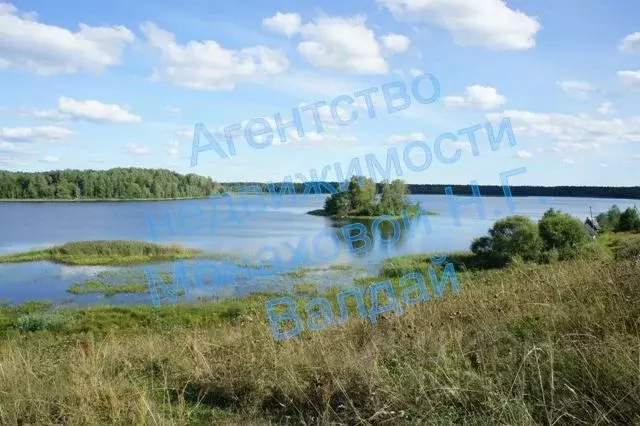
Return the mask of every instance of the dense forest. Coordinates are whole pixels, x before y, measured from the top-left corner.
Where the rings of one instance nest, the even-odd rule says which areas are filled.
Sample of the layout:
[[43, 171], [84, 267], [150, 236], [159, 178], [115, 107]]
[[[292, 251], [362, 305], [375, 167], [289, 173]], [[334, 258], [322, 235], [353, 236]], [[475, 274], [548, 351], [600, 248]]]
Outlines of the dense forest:
[[[539, 186], [511, 186], [510, 188], [513, 196], [530, 196], [600, 198], [633, 199], [640, 199], [640, 186], [630, 187], [584, 186], [555, 186], [551, 187]], [[412, 195], [421, 194], [430, 194], [441, 195], [445, 194], [445, 188], [450, 186], [454, 195], [472, 195], [472, 187], [468, 185], [422, 184], [406, 184]], [[255, 182], [228, 182], [220, 184], [228, 191], [233, 192], [239, 191], [253, 192], [260, 188], [265, 192], [280, 192], [281, 183], [270, 184]], [[310, 192], [314, 193], [319, 188], [324, 193], [328, 193], [327, 188], [329, 186], [338, 189], [340, 185], [336, 182], [328, 182], [321, 185], [317, 182], [308, 182], [306, 190], [303, 183], [293, 183], [296, 193]], [[479, 185], [480, 195], [485, 196], [504, 196], [503, 187], [498, 185]], [[377, 183], [377, 193], [382, 193], [383, 183]], [[345, 183], [342, 190], [346, 189]]]
[[[0, 199], [138, 199], [206, 197], [224, 190], [231, 192], [252, 192], [259, 191], [275, 193], [291, 193], [290, 187], [284, 190], [282, 183], [240, 182], [217, 183], [210, 178], [192, 174], [182, 175], [166, 169], [117, 168], [108, 170], [67, 170], [29, 173], [0, 171]], [[640, 187], [567, 186], [544, 187], [540, 186], [511, 186], [513, 196], [548, 196], [640, 199]], [[306, 183], [292, 183], [296, 194], [306, 193], [329, 192], [329, 187], [338, 188], [338, 182], [310, 182]], [[445, 184], [407, 184], [410, 194], [444, 194]], [[480, 193], [484, 196], [504, 196], [503, 187], [496, 185], [479, 185]], [[468, 185], [451, 185], [454, 195], [472, 195], [472, 188]], [[378, 183], [377, 192], [381, 194], [383, 183]], [[346, 190], [345, 182], [342, 190]]]
[[209, 178], [194, 174], [182, 175], [166, 169], [117, 168], [103, 171], [87, 170], [68, 170], [30, 173], [0, 171], [0, 199], [140, 199], [206, 197], [219, 190], [220, 186]]

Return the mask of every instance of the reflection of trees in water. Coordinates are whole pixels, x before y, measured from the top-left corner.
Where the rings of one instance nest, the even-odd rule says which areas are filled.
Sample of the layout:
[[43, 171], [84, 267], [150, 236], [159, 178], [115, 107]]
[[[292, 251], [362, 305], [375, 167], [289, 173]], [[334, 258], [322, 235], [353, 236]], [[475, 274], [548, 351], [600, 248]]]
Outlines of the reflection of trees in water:
[[[363, 249], [363, 251], [353, 254], [360, 256], [365, 256], [373, 251], [381, 249], [391, 251], [404, 247], [410, 238], [411, 231], [419, 219], [413, 218], [404, 219], [401, 217], [390, 218], [377, 221], [374, 226], [375, 219], [331, 219], [331, 226], [335, 228], [339, 240], [343, 245], [347, 251], [351, 251], [351, 244], [353, 245], [354, 250]], [[345, 238], [343, 231], [344, 226], [359, 224], [363, 226], [371, 243], [370, 247], [365, 249], [365, 243], [360, 235], [360, 227], [351, 230], [351, 234], [352, 238], [359, 238], [351, 243]]]

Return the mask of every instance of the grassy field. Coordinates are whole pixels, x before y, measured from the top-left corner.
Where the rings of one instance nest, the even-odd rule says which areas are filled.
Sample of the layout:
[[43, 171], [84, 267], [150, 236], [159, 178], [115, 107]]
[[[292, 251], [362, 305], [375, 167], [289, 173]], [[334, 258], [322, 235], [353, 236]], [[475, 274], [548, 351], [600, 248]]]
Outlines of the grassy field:
[[[156, 425], [305, 423], [376, 424], [640, 424], [640, 263], [628, 246], [640, 245], [640, 236], [605, 241], [612, 255], [542, 265], [516, 264], [503, 269], [459, 268], [460, 294], [445, 293], [445, 297], [408, 308], [402, 318], [388, 313], [375, 325], [361, 318], [315, 333], [306, 331], [292, 340], [274, 343], [263, 306], [268, 296], [257, 294], [246, 300], [212, 304], [168, 306], [155, 310], [150, 307], [103, 307], [50, 310], [46, 304], [0, 307], [0, 424], [152, 424]], [[396, 282], [405, 270], [427, 271], [426, 256], [392, 261], [382, 273]]]
[[0, 263], [12, 263], [46, 261], [70, 265], [114, 265], [135, 264], [193, 258], [202, 254], [199, 250], [189, 249], [176, 245], [169, 246], [139, 241], [116, 241], [93, 241], [73, 242], [47, 249], [0, 256]]

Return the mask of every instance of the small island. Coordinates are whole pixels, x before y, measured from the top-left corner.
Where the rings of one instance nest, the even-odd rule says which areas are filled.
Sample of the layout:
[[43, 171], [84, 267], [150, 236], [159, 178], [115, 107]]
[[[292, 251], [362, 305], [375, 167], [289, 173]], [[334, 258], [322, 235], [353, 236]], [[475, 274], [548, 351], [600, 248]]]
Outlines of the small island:
[[407, 185], [404, 181], [399, 179], [389, 182], [383, 182], [380, 196], [378, 197], [376, 184], [372, 179], [361, 176], [353, 176], [350, 181], [347, 190], [333, 194], [326, 199], [324, 208], [307, 212], [311, 215], [322, 216], [338, 219], [372, 219], [382, 215], [387, 215], [399, 218], [405, 210], [410, 217], [420, 214], [433, 215], [437, 213], [422, 210], [418, 202], [411, 203], [406, 199], [410, 193]]

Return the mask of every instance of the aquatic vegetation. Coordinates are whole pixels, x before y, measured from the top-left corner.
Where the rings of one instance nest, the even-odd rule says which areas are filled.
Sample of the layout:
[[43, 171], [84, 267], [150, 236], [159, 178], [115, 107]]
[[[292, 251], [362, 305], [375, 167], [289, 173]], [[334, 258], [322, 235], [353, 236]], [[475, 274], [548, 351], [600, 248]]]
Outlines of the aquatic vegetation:
[[49, 261], [69, 265], [114, 265], [135, 264], [193, 258], [198, 256], [203, 252], [195, 249], [190, 249], [177, 245], [162, 245], [139, 241], [125, 241], [115, 240], [113, 241], [88, 241], [74, 242], [42, 250], [0, 256], [0, 263], [13, 263], [43, 261]]
[[145, 282], [139, 283], [130, 283], [119, 285], [111, 284], [100, 280], [88, 279], [81, 283], [76, 283], [71, 285], [66, 291], [73, 294], [82, 294], [101, 293], [108, 297], [116, 294], [129, 293], [144, 293], [148, 292], [148, 287]]

